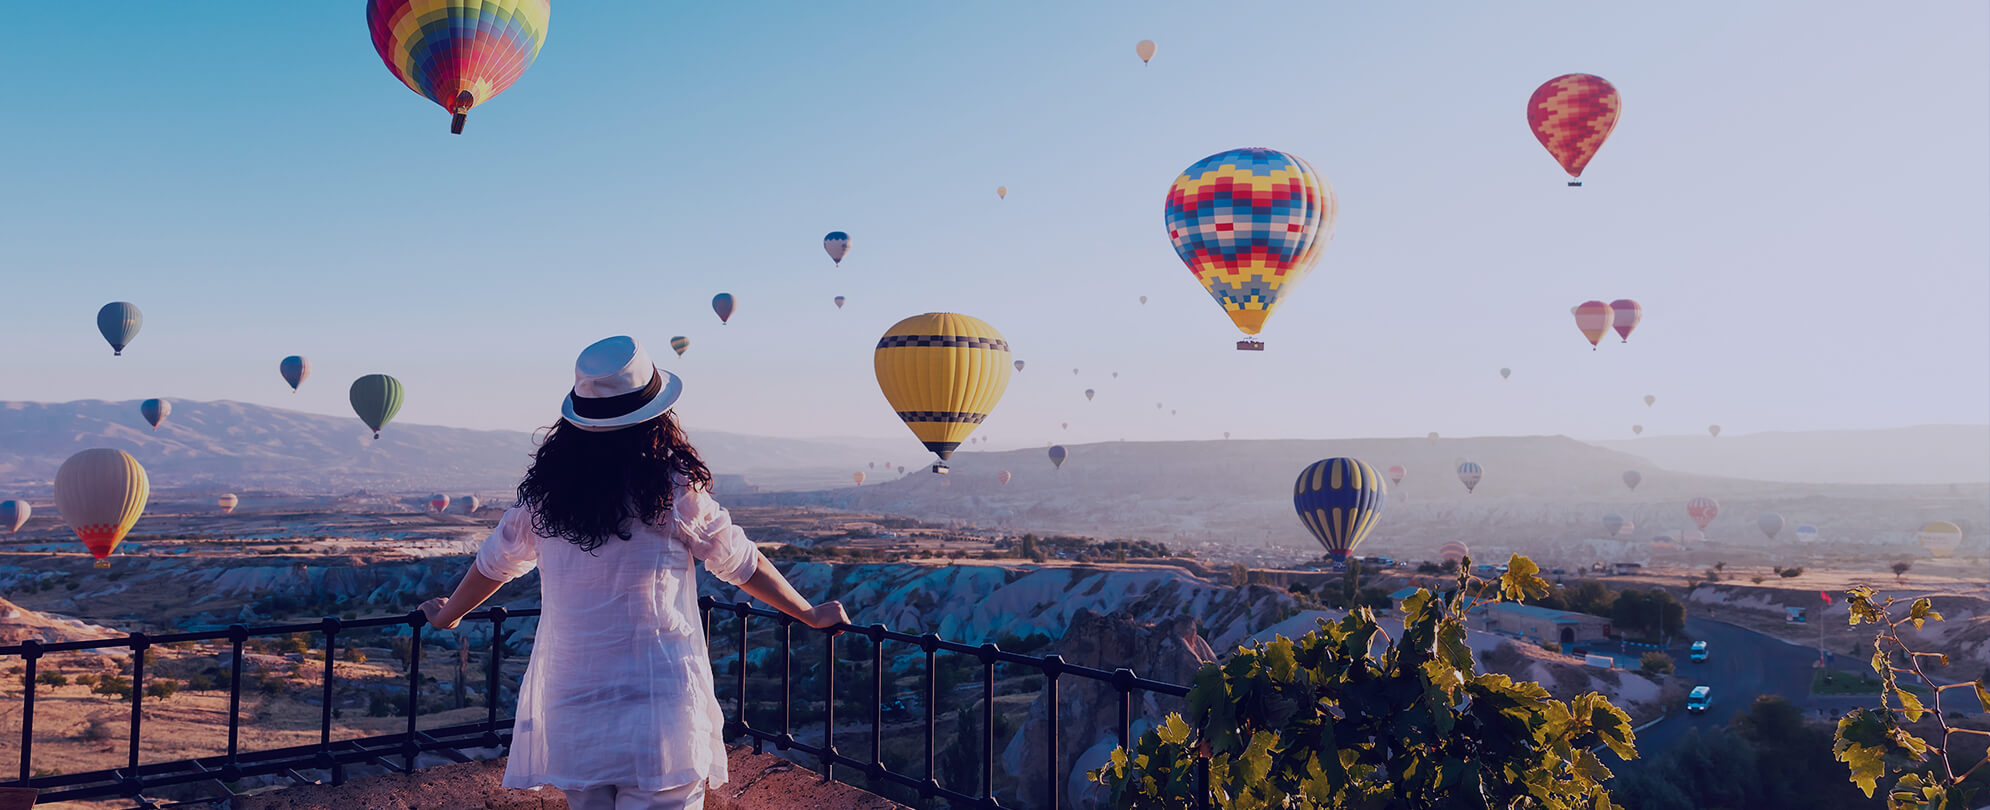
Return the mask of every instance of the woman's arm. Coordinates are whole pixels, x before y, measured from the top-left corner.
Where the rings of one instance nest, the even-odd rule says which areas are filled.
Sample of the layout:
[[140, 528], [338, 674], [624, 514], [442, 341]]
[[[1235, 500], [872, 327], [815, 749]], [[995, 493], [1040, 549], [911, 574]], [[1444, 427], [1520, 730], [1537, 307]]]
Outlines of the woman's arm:
[[421, 604], [420, 608], [427, 617], [431, 626], [440, 629], [454, 629], [463, 616], [477, 608], [500, 588], [503, 582], [486, 577], [473, 564], [450, 597], [430, 599]]
[[749, 579], [738, 586], [756, 599], [815, 628], [824, 629], [849, 623], [849, 618], [839, 601], [831, 601], [812, 606], [764, 556], [757, 558], [755, 570]]

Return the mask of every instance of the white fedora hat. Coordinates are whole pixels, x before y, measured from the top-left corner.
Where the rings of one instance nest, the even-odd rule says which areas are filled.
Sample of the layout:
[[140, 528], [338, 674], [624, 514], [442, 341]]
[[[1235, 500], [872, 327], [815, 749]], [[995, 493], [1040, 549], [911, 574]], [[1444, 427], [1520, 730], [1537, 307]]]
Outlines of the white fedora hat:
[[576, 361], [574, 387], [563, 403], [562, 414], [566, 421], [584, 430], [600, 432], [614, 430], [642, 423], [660, 416], [672, 406], [682, 392], [681, 380], [675, 375], [657, 368], [639, 342], [629, 336], [616, 336], [598, 341], [584, 349]]

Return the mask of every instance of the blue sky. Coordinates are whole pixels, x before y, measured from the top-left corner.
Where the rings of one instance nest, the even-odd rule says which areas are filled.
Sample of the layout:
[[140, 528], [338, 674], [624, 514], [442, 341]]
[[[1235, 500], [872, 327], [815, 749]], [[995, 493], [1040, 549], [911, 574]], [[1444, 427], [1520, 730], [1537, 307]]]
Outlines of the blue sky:
[[[1370, 4], [1028, 3], [708, 4], [556, 0], [545, 49], [517, 86], [473, 112], [465, 136], [448, 135], [446, 114], [397, 83], [373, 55], [358, 2], [228, 2], [29, 5], [12, 11], [0, 87], [0, 269], [7, 294], [0, 399], [234, 399], [341, 415], [354, 376], [389, 372], [409, 388], [400, 421], [521, 430], [554, 420], [578, 348], [609, 333], [636, 334], [688, 381], [680, 410], [694, 426], [773, 435], [906, 437], [873, 383], [870, 347], [891, 322], [922, 311], [964, 311], [995, 324], [1029, 364], [983, 430], [1001, 447], [1065, 440], [1561, 433], [1592, 438], [1695, 432], [1716, 421], [1732, 432], [1984, 421], [1990, 410], [1990, 161], [1985, 4], [1723, 3], [1453, 5], [1444, 13]], [[1235, 330], [1174, 256], [1161, 225], [1161, 198], [1176, 173], [1205, 154], [1263, 145], [1303, 155], [1336, 187], [1342, 206], [1335, 242], [1266, 328], [1263, 355], [1234, 352]], [[1524, 126], [1524, 101], [1542, 80], [1578, 70], [1608, 77], [1624, 95], [1622, 121], [1575, 191]], [[1638, 298], [1647, 316], [1632, 342], [1590, 351], [1567, 311], [1582, 299]], [[115, 298], [139, 303], [147, 324], [125, 357], [114, 359], [93, 328], [96, 307]], [[293, 396], [275, 370], [289, 353], [309, 355], [316, 374]], [[855, 248], [839, 270], [820, 251], [827, 230], [850, 231]], [[722, 328], [708, 308], [719, 290], [736, 294], [740, 311]], [[1143, 37], [1160, 43], [1152, 65], [1132, 54]], [[665, 344], [678, 333], [694, 344], [681, 360]]]

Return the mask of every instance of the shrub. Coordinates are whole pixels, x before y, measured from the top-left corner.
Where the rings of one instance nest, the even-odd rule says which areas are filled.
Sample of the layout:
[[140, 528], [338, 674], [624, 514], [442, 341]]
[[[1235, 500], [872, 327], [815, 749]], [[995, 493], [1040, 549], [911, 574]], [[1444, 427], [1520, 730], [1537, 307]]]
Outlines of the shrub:
[[166, 678], [159, 678], [148, 681], [144, 692], [147, 697], [163, 700], [170, 699], [182, 688], [180, 682]]
[[1651, 651], [1643, 654], [1640, 658], [1640, 672], [1649, 675], [1664, 675], [1673, 673], [1675, 669], [1674, 659], [1668, 654], [1657, 651]]
[[98, 676], [93, 673], [84, 673], [78, 675], [74, 678], [74, 682], [79, 685], [86, 686], [95, 686], [98, 680]]
[[92, 717], [88, 722], [82, 735], [85, 740], [92, 741], [104, 741], [112, 739], [115, 735], [115, 730], [109, 717]]
[[69, 681], [68, 677], [62, 673], [53, 671], [44, 671], [37, 674], [36, 682], [40, 684], [53, 687], [66, 685]]
[[368, 660], [365, 654], [358, 646], [346, 646], [341, 653], [341, 659], [348, 662], [355, 663], [364, 663]]
[[1547, 652], [1556, 653], [1562, 653], [1561, 644], [1551, 641], [1544, 640], [1539, 642], [1539, 647]]
[[111, 675], [101, 677], [92, 689], [93, 693], [119, 697], [127, 700], [131, 697], [132, 689], [129, 681], [123, 677]]
[[186, 679], [185, 688], [191, 691], [210, 691], [216, 689], [217, 685], [213, 678], [205, 674], [196, 674]]

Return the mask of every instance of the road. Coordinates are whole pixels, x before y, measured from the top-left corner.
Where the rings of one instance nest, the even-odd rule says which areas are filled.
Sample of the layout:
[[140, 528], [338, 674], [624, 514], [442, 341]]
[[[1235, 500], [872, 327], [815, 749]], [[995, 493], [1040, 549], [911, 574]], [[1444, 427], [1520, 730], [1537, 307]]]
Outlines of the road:
[[[1638, 735], [1639, 762], [1650, 761], [1677, 744], [1692, 729], [1701, 729], [1703, 733], [1724, 728], [1735, 715], [1745, 710], [1758, 695], [1773, 694], [1784, 696], [1800, 706], [1806, 706], [1816, 652], [1749, 630], [1713, 620], [1688, 618], [1686, 631], [1692, 639], [1708, 641], [1709, 660], [1699, 663], [1692, 662], [1683, 649], [1673, 651], [1678, 672], [1694, 684], [1711, 686], [1710, 710], [1700, 715], [1680, 711]], [[1614, 770], [1635, 768], [1638, 763], [1612, 764]]]

